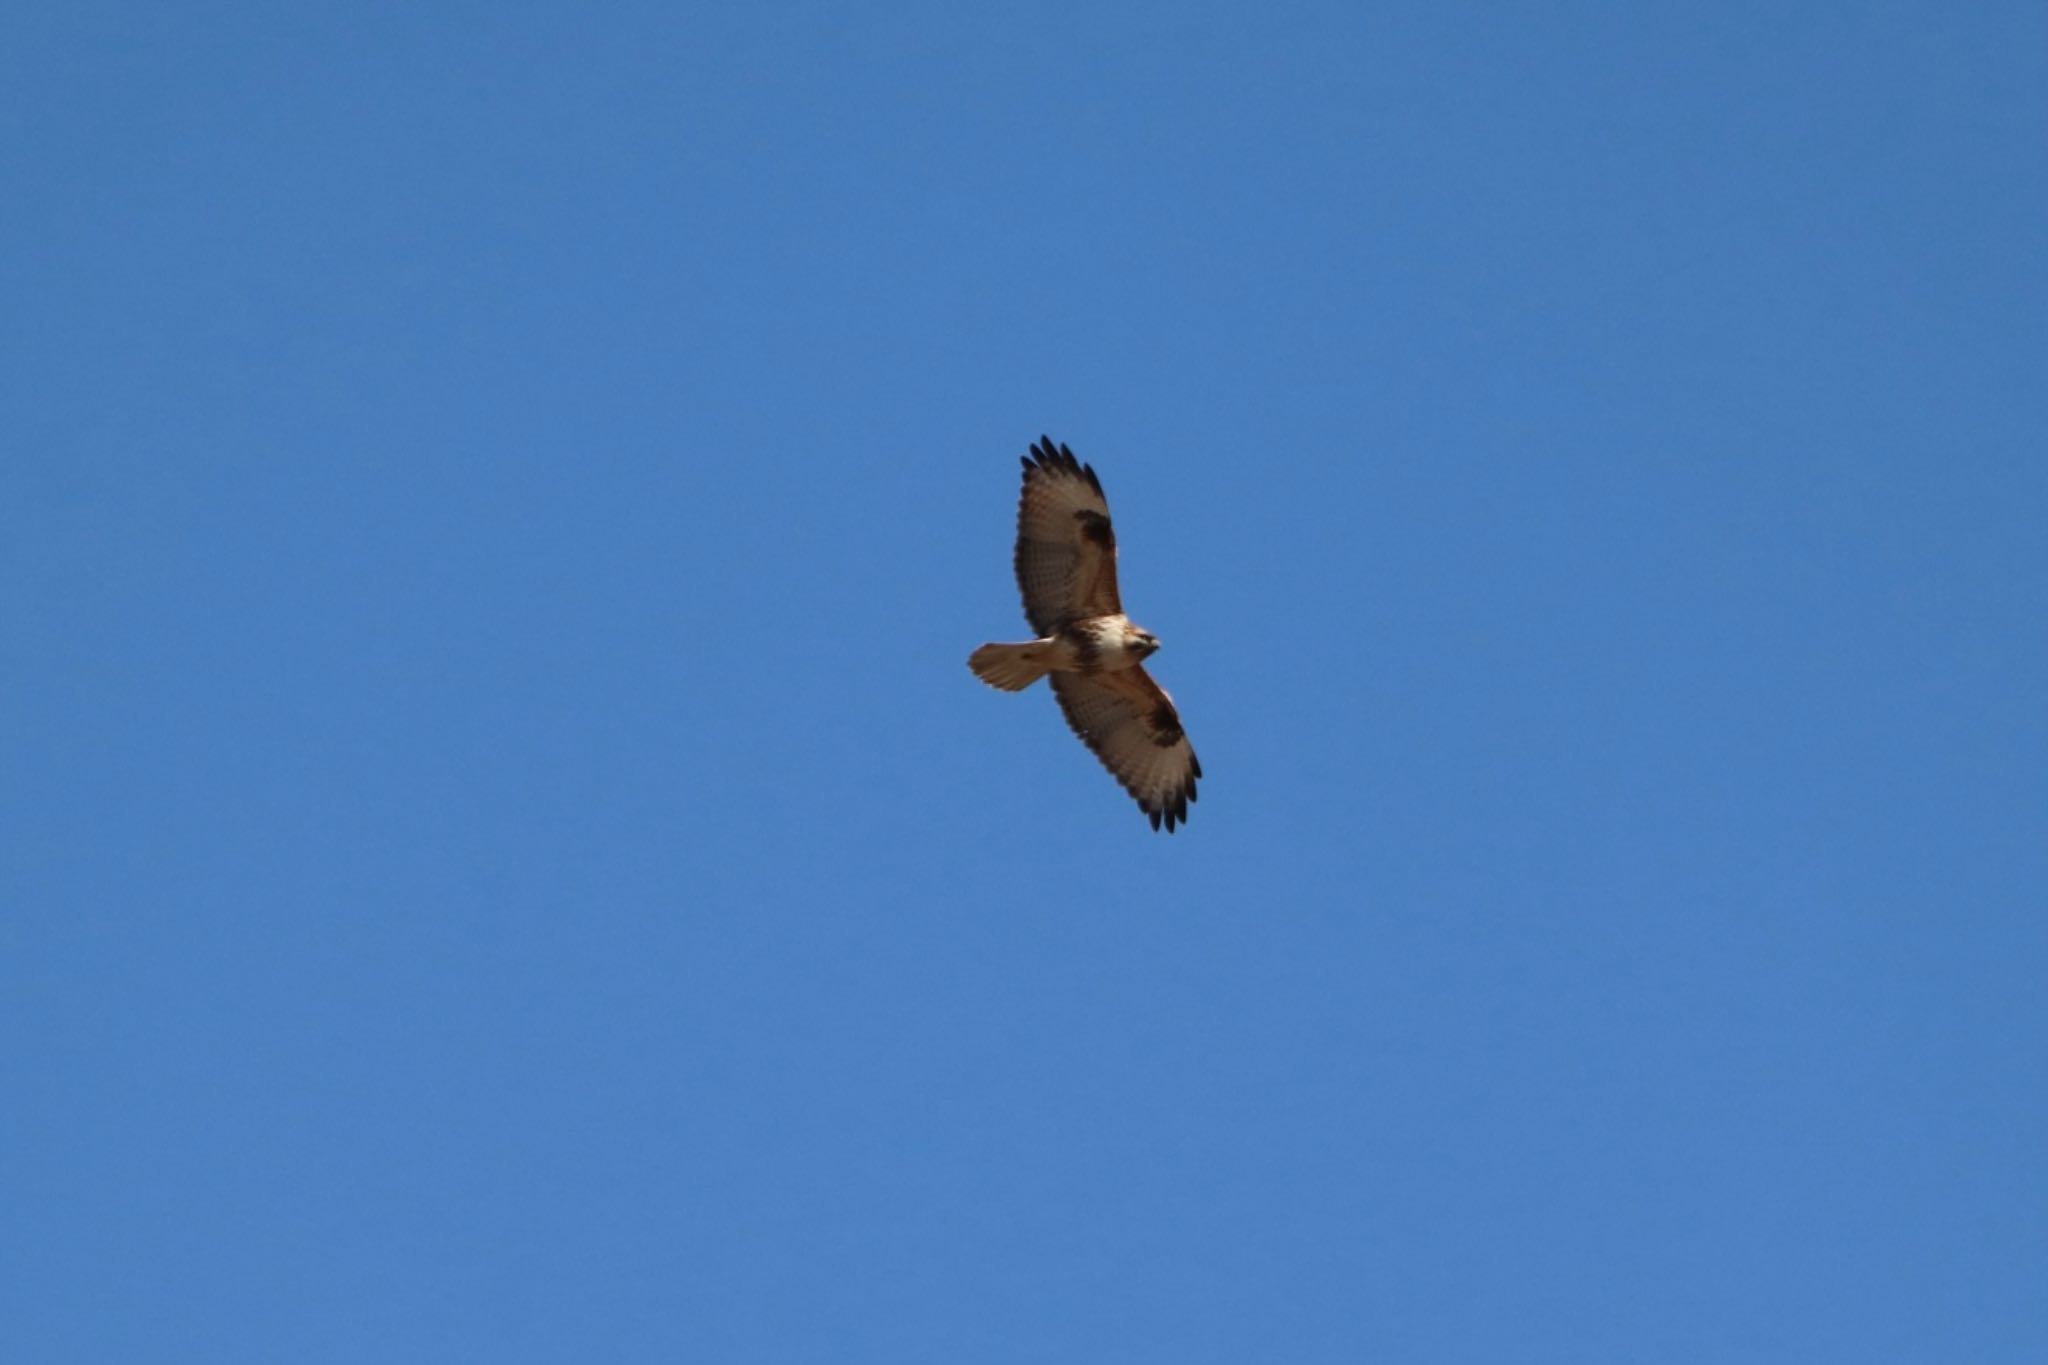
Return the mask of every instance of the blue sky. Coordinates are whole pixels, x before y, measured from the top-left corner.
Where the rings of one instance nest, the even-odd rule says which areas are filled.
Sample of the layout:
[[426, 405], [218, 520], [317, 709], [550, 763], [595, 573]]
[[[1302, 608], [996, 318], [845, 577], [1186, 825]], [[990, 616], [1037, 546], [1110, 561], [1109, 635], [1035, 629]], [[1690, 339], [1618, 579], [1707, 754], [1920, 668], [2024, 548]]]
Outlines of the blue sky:
[[[2048, 927], [2048, 13], [2031, 4], [1438, 6], [86, 5], [13, 6], [0, 43], [0, 404], [0, 1084], [0, 1355], [34, 1361], [1950, 1361], [2048, 1356]], [[1065, 729], [1049, 696], [981, 688], [966, 652], [1023, 631], [1010, 565], [1018, 456], [1043, 431], [1095, 464], [1118, 516], [1126, 603], [1148, 627], [1208, 775], [1188, 829], [1159, 836]]]

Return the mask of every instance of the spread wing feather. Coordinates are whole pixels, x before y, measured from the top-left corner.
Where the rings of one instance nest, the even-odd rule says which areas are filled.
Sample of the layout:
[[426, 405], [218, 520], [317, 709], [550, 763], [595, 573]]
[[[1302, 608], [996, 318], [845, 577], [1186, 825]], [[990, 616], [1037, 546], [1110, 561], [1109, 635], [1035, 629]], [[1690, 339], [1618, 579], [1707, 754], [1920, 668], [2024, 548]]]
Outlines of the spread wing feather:
[[1054, 672], [1049, 679], [1070, 726], [1145, 811], [1155, 831], [1163, 825], [1168, 832], [1187, 820], [1188, 805], [1196, 799], [1201, 766], [1185, 735], [1170, 697], [1141, 666], [1094, 674]]
[[1044, 436], [1022, 460], [1024, 473], [1020, 504], [1015, 566], [1027, 619], [1038, 636], [1051, 635], [1073, 620], [1122, 613], [1117, 583], [1115, 539], [1106, 499], [1092, 467], [1078, 461], [1069, 448]]

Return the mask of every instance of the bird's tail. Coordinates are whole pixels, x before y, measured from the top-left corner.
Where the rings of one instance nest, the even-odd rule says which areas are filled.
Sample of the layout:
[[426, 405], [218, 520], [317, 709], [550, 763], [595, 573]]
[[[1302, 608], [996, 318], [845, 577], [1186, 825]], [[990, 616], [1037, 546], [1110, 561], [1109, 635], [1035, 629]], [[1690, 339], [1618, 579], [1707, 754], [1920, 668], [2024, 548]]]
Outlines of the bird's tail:
[[988, 643], [975, 650], [968, 660], [970, 667], [983, 682], [1002, 690], [1021, 691], [1049, 672], [1051, 647], [1045, 640], [1021, 644]]

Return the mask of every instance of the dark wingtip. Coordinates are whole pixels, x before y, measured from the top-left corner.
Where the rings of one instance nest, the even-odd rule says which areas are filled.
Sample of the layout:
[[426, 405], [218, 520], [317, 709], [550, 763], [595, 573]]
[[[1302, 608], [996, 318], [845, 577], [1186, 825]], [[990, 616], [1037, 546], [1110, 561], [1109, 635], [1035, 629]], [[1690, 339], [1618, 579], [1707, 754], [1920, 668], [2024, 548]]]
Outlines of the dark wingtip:
[[1022, 458], [1027, 474], [1035, 468], [1050, 473], [1064, 473], [1085, 479], [1099, 496], [1102, 492], [1099, 479], [1091, 466], [1081, 463], [1066, 444], [1054, 441], [1049, 435], [1042, 435], [1031, 447], [1032, 454]]

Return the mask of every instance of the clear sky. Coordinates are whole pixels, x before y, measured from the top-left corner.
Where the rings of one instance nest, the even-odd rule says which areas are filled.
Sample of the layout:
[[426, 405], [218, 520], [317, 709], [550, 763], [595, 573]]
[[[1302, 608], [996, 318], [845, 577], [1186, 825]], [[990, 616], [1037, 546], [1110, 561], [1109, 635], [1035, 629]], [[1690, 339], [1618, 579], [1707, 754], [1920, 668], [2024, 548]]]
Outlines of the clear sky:
[[[2048, 1347], [2048, 12], [2039, 3], [1438, 5], [84, 4], [10, 5], [0, 31], [0, 1356], [10, 1361], [1421, 1362], [2018, 1361]], [[1118, 517], [1124, 588], [1208, 773], [1187, 829], [1160, 836], [1063, 726], [1050, 695], [982, 688], [964, 656], [1024, 630], [1010, 567], [1019, 455], [1044, 431], [1096, 466]]]

